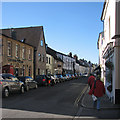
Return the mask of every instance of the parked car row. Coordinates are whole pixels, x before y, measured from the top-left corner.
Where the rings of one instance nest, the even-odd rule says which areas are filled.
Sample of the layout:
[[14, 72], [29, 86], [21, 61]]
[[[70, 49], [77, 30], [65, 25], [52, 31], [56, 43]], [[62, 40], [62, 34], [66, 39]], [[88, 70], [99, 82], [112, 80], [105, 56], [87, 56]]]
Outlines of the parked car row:
[[3, 96], [4, 97], [8, 97], [10, 93], [15, 92], [24, 93], [25, 91], [29, 91], [31, 89], [37, 89], [39, 85], [40, 86], [52, 86], [58, 83], [64, 82], [70, 80], [78, 78], [79, 76], [72, 74], [60, 75], [62, 74], [50, 75], [37, 75], [35, 79], [35, 80], [32, 78], [28, 76], [21, 76], [15, 77], [14, 75], [7, 73], [2, 73], [4, 74], [0, 74], [0, 86], [3, 86], [1, 87], [0, 87], [1, 89], [2, 87], [1, 92]]
[[30, 77], [25, 76], [27, 77], [18, 77], [18, 78], [12, 75], [13, 74], [4, 73], [2, 74], [0, 74], [0, 89], [1, 87], [0, 91], [1, 89], [0, 93], [1, 92], [3, 97], [8, 97], [10, 93], [16, 92], [23, 93], [26, 91], [28, 91], [30, 89], [35, 88], [36, 90], [37, 86], [37, 82]]

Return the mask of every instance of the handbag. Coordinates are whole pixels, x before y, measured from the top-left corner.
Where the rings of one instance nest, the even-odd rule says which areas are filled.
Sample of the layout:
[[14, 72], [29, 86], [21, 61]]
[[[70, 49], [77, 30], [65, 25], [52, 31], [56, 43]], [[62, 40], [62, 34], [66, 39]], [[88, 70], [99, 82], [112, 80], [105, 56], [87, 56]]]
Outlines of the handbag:
[[92, 97], [93, 101], [96, 101], [97, 99], [96, 95], [95, 97], [94, 94], [92, 94]]
[[94, 94], [94, 90], [96, 87], [96, 79], [94, 82], [94, 87], [92, 97], [93, 101], [96, 101], [97, 99], [97, 98]]

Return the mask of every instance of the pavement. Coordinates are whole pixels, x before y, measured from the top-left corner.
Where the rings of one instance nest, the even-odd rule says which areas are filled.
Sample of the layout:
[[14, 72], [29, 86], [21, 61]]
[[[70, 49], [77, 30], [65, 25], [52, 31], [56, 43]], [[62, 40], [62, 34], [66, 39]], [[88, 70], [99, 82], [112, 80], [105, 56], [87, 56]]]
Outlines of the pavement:
[[[101, 100], [100, 107], [102, 109], [120, 109], [120, 104], [114, 104], [110, 101], [109, 97], [105, 94], [102, 98]], [[93, 101], [92, 96], [88, 94], [89, 90], [89, 87], [83, 97], [82, 101], [81, 102], [81, 106], [85, 108], [91, 109], [95, 109], [93, 107]]]

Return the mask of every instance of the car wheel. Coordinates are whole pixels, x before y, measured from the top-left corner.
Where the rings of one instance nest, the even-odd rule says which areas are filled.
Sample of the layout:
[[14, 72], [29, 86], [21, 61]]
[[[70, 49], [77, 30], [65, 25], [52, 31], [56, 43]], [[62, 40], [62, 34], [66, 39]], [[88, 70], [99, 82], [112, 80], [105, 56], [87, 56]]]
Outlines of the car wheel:
[[29, 86], [27, 85], [26, 87], [26, 91], [29, 91]]
[[3, 94], [4, 97], [8, 97], [9, 96], [9, 92], [8, 88], [5, 88]]
[[26, 92], [24, 90], [24, 86], [21, 86], [21, 88], [20, 92], [22, 93]]

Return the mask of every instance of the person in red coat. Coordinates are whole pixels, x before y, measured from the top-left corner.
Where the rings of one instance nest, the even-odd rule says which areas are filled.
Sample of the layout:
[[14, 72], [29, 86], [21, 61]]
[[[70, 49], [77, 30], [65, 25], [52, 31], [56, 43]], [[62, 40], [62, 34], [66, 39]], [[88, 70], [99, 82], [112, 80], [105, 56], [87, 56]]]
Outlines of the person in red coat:
[[91, 89], [93, 82], [94, 84], [95, 76], [92, 74], [90, 74], [90, 77], [88, 79], [88, 85], [90, 86], [90, 90]]
[[105, 88], [103, 82], [101, 81], [99, 76], [96, 77], [96, 83], [95, 81], [92, 85], [92, 87], [89, 92], [89, 95], [93, 95], [92, 94], [98, 98], [96, 99], [98, 100], [94, 101], [94, 107], [96, 107], [96, 101], [97, 103], [97, 110], [100, 110], [100, 102], [101, 98], [105, 93]]

